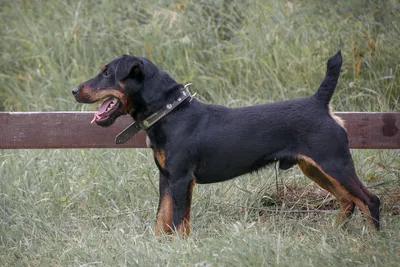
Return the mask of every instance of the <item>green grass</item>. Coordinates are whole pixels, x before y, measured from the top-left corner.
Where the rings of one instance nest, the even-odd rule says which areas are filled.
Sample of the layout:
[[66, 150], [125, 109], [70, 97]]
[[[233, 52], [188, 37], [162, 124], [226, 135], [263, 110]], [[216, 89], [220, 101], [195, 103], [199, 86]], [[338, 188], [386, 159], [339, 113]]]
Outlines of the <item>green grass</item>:
[[[398, 45], [400, 41], [400, 4], [396, 1], [291, 1], [183, 1], [183, 10], [173, 1], [69, 1], [19, 0], [0, 2], [1, 26], [0, 111], [36, 111], [95, 110], [95, 105], [76, 104], [70, 90], [96, 73], [103, 64], [124, 53], [149, 57], [181, 83], [194, 82], [192, 89], [203, 102], [224, 104], [232, 107], [274, 102], [313, 94], [324, 76], [326, 59], [341, 48], [344, 58], [343, 72], [332, 103], [336, 111], [400, 111], [400, 66]], [[153, 235], [158, 197], [158, 175], [149, 150], [137, 149], [75, 150], [0, 150], [0, 266], [312, 266], [397, 266], [400, 261], [400, 150], [353, 150], [357, 171], [365, 184], [382, 198], [382, 232], [370, 232], [361, 214], [357, 212], [345, 230], [334, 227], [337, 208], [335, 202], [295, 168], [278, 174], [279, 189], [277, 193], [274, 167], [221, 184], [196, 186], [193, 203], [192, 237], [157, 240]]]

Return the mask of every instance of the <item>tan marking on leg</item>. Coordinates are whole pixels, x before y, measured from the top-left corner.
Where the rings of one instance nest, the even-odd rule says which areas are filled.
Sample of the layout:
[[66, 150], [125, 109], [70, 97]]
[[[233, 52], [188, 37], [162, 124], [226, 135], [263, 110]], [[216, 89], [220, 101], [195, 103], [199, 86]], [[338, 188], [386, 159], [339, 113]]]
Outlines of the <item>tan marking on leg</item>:
[[163, 170], [165, 168], [166, 154], [164, 150], [155, 150], [155, 156], [158, 163]]
[[305, 175], [314, 181], [323, 188], [332, 193], [337, 199], [341, 206], [341, 210], [339, 213], [339, 219], [338, 223], [340, 224], [350, 216], [351, 212], [354, 207], [354, 203], [358, 206], [363, 213], [366, 218], [373, 224], [373, 219], [368, 208], [364, 202], [360, 199], [352, 195], [335, 179], [329, 175], [324, 172], [319, 165], [310, 158], [306, 156], [302, 155], [298, 155], [297, 158], [299, 161], [299, 166]]
[[337, 123], [343, 128], [346, 130], [345, 125], [345, 121], [340, 117], [334, 114], [333, 109], [330, 105], [329, 107], [329, 113], [333, 120], [337, 121], [335, 122]]
[[157, 219], [155, 233], [156, 236], [160, 236], [163, 233], [168, 233], [172, 232], [173, 209], [173, 204], [172, 199], [169, 193], [165, 193], [161, 201], [160, 208], [157, 215]]
[[[353, 196], [352, 195], [352, 199], [361, 211], [368, 221], [370, 221], [371, 225], [374, 226], [374, 220], [371, 215], [370, 211], [366, 204], [361, 200], [360, 199]], [[374, 227], [370, 229], [375, 229], [375, 227]]]
[[340, 209], [338, 214], [338, 218], [337, 225], [338, 226], [345, 224], [347, 220], [351, 215], [354, 209], [355, 205], [355, 204], [351, 199], [345, 200], [343, 199], [339, 201], [340, 205]]
[[190, 221], [187, 221], [186, 217], [181, 224], [177, 227], [177, 232], [180, 236], [184, 237], [186, 236], [190, 236]]
[[189, 195], [189, 206], [186, 214], [181, 224], [177, 226], [177, 231], [180, 236], [190, 236], [190, 224], [191, 210], [191, 206], [192, 198], [194, 187], [196, 183], [195, 180], [193, 180], [190, 185], [188, 193]]

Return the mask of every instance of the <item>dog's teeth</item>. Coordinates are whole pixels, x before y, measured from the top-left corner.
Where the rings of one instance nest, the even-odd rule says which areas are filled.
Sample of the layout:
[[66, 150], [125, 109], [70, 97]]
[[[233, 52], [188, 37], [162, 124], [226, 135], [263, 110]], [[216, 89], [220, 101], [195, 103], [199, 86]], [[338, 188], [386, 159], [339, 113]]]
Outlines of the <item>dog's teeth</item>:
[[110, 110], [112, 108], [116, 105], [116, 102], [112, 102], [109, 106], [106, 111]]

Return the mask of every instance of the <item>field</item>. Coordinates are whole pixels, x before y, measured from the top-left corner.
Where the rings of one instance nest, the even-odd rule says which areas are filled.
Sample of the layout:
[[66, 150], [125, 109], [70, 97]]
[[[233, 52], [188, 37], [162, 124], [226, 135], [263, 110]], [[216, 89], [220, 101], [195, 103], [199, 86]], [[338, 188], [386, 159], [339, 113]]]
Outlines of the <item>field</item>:
[[[90, 0], [86, 1], [2, 0], [0, 4], [1, 24], [0, 111], [80, 111], [95, 110], [98, 105], [81, 105], [74, 101], [70, 90], [97, 73], [103, 64], [124, 53], [148, 57], [181, 83], [193, 82], [192, 90], [200, 101], [235, 107], [280, 101], [313, 94], [324, 77], [326, 59], [341, 48], [344, 59], [343, 70], [332, 104], [336, 111], [400, 111], [400, 11], [400, 3], [396, 0], [374, 1], [276, 1], [272, 0], [258, 1], [219, 0], [215, 1], [158, 1]], [[194, 194], [191, 237], [184, 239], [175, 236], [158, 239], [153, 236], [158, 198], [158, 175], [151, 151], [144, 149], [75, 149], [71, 150], [0, 150], [0, 266], [363, 266], [398, 266], [400, 259], [400, 150], [352, 150], [356, 167], [362, 181], [382, 199], [382, 232], [370, 231], [358, 210], [345, 229], [335, 227], [337, 208], [336, 201], [307, 178], [295, 167], [287, 171], [280, 171], [273, 165], [259, 172], [219, 184], [196, 186]]]

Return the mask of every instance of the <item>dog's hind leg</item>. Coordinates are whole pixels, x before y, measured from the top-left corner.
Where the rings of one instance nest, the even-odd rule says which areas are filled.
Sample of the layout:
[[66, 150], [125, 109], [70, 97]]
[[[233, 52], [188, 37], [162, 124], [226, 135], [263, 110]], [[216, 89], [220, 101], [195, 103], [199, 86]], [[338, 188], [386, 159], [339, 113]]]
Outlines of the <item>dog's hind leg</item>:
[[350, 196], [346, 191], [341, 188], [336, 186], [330, 179], [327, 175], [311, 162], [303, 157], [298, 158], [298, 163], [299, 167], [306, 176], [315, 182], [321, 187], [331, 193], [338, 201], [340, 205], [339, 217], [337, 223], [339, 225], [344, 225], [347, 221], [347, 220], [352, 214], [354, 210], [355, 204], [352, 200]]
[[333, 165], [331, 163], [333, 159], [323, 162], [319, 164], [310, 157], [302, 155], [298, 155], [298, 162], [300, 167], [306, 176], [317, 182], [320, 186], [332, 193], [338, 200], [341, 205], [341, 211], [339, 215], [340, 220], [346, 220], [351, 214], [354, 208], [354, 204], [358, 206], [367, 219], [372, 223], [378, 231], [380, 227], [379, 214], [379, 207], [380, 203], [379, 198], [368, 191], [362, 184], [355, 172], [350, 153], [344, 153], [346, 156], [346, 160], [347, 164], [343, 164], [343, 166], [333, 169]]

